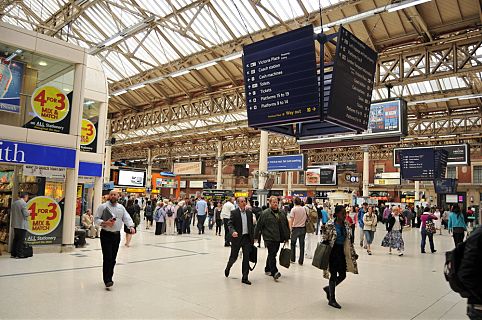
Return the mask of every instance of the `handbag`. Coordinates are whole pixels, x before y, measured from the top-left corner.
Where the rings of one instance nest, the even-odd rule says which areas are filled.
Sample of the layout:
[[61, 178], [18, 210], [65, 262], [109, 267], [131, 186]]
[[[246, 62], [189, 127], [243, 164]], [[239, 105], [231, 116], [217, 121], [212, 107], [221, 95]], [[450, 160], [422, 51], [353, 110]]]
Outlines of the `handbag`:
[[287, 248], [284, 247], [284, 245], [280, 252], [279, 259], [279, 264], [284, 267], [286, 268], [290, 268], [291, 250]]
[[427, 233], [435, 234], [436, 232], [436, 230], [434, 222], [430, 219], [428, 221], [427, 219], [426, 225], [426, 229]]
[[254, 265], [251, 269], [251, 265], [249, 268], [251, 272], [252, 271], [255, 269], [257, 262], [257, 253], [258, 251], [256, 246], [255, 245], [251, 245], [250, 250], [249, 257], [249, 261], [255, 264]]
[[330, 245], [322, 242], [318, 243], [318, 244], [316, 249], [314, 255], [312, 262], [312, 265], [319, 269], [323, 270], [327, 270], [329, 265], [329, 261], [332, 248]]
[[315, 228], [313, 223], [312, 223], [310, 218], [307, 212], [306, 211], [308, 210], [305, 210], [305, 213], [307, 217], [306, 224], [305, 222], [306, 233], [313, 233], [315, 232]]

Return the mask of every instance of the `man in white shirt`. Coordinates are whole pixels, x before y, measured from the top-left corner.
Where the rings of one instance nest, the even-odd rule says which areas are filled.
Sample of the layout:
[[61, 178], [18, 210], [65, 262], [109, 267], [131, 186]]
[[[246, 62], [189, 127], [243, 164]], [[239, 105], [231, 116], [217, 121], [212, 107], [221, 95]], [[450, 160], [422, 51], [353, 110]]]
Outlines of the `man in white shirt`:
[[228, 227], [229, 220], [231, 216], [231, 211], [235, 210], [234, 201], [235, 201], [234, 197], [232, 197], [223, 205], [221, 213], [221, 217], [223, 220], [224, 227], [225, 231], [225, 247], [230, 247], [230, 242], [229, 225]]

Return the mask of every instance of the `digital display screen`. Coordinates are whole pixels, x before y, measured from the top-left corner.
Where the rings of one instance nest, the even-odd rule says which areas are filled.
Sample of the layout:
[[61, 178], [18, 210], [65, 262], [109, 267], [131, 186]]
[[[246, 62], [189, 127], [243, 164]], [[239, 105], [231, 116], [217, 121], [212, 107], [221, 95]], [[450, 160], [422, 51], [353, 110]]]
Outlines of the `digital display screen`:
[[305, 176], [306, 182], [305, 184], [308, 186], [331, 185], [337, 185], [337, 170], [336, 165], [323, 165], [323, 166], [307, 168]]
[[119, 170], [119, 172], [118, 185], [123, 186], [144, 187], [146, 174], [145, 171], [139, 171], [123, 170]]

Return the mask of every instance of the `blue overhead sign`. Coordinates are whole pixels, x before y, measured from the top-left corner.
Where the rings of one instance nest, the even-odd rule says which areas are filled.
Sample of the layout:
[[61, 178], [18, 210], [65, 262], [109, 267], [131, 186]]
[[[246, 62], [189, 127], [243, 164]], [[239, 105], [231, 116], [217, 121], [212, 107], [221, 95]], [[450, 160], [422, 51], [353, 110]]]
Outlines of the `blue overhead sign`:
[[102, 164], [100, 163], [83, 162], [79, 162], [79, 169], [78, 174], [81, 176], [102, 177]]
[[305, 165], [304, 156], [302, 153], [297, 155], [273, 156], [268, 157], [268, 171], [305, 171]]
[[0, 162], [18, 164], [25, 164], [71, 168], [75, 167], [76, 150], [49, 146], [8, 141], [6, 140], [0, 140]]
[[244, 54], [243, 67], [248, 118], [249, 127], [263, 127], [297, 122], [316, 119], [320, 119], [318, 80], [316, 70], [316, 58], [313, 26], [311, 25], [245, 46], [243, 50]]

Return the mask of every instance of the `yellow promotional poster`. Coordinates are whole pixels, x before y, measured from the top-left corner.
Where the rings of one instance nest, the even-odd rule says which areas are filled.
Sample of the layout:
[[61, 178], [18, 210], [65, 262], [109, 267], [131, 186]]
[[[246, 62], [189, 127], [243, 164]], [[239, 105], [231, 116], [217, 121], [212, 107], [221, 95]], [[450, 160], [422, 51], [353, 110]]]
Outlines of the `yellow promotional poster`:
[[87, 119], [83, 119], [82, 121], [81, 134], [81, 145], [84, 146], [90, 145], [95, 140], [96, 134], [96, 130], [95, 126], [91, 121]]
[[33, 94], [31, 102], [33, 110], [37, 117], [46, 122], [51, 123], [56, 123], [64, 119], [67, 115], [69, 113], [70, 107], [69, 99], [67, 97], [61, 90], [55, 87], [51, 86], [43, 86], [36, 89]]
[[61, 235], [62, 231], [59, 225], [61, 224], [62, 216], [62, 210], [60, 204], [50, 197], [43, 196], [39, 196], [31, 199], [27, 204], [27, 210], [29, 210], [29, 215], [28, 222], [29, 226], [27, 238], [27, 242], [34, 244], [48, 244], [61, 243]]

